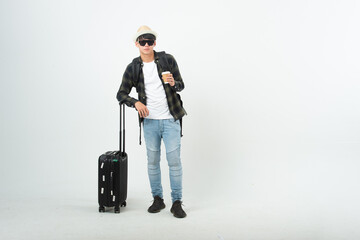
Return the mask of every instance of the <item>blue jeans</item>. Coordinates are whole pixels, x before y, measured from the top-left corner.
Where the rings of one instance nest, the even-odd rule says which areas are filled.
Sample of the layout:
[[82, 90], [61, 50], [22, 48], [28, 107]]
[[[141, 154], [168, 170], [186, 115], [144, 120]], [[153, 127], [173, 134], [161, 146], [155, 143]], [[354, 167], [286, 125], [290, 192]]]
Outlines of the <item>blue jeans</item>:
[[182, 199], [182, 168], [180, 156], [181, 141], [180, 130], [181, 132], [179, 120], [169, 119], [160, 120], [152, 119], [148, 119], [144, 118], [144, 136], [147, 150], [148, 168], [148, 175], [153, 197], [158, 196], [163, 198], [163, 191], [161, 181], [160, 159], [161, 143], [161, 139], [163, 139], [166, 150], [166, 156], [169, 168], [172, 202]]

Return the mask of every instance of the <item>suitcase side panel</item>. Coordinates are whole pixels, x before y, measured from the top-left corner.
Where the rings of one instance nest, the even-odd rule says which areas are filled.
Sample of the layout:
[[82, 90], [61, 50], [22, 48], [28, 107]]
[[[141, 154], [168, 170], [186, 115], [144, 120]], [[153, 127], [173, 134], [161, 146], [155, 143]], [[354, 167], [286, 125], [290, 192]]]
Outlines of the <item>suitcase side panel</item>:
[[114, 192], [113, 191], [113, 183], [111, 178], [114, 173], [113, 167], [112, 164], [112, 157], [106, 154], [104, 154], [99, 157], [98, 180], [98, 201], [100, 206], [104, 206], [109, 207], [115, 206], [113, 199]]
[[120, 203], [124, 202], [127, 198], [127, 194], [128, 178], [128, 156], [126, 153], [122, 153], [119, 158], [120, 166], [120, 197], [121, 201]]
[[127, 198], [127, 180], [128, 164], [127, 155], [120, 155], [119, 157], [118, 153], [114, 153], [113, 157], [117, 160], [116, 162], [115, 169], [116, 175], [115, 173], [114, 191], [117, 199], [116, 204], [122, 204]]

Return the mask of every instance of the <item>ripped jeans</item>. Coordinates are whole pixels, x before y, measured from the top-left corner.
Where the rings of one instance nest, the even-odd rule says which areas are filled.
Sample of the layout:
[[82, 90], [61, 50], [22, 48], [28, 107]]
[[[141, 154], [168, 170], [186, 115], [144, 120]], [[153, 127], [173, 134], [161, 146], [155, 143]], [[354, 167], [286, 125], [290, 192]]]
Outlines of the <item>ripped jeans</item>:
[[160, 159], [161, 151], [161, 139], [163, 139], [165, 146], [167, 163], [168, 161], [172, 202], [182, 199], [182, 168], [180, 156], [181, 140], [180, 132], [181, 130], [179, 120], [175, 121], [174, 119], [164, 119], [160, 120], [154, 119], [150, 119], [144, 118], [144, 136], [147, 150], [148, 168], [148, 175], [153, 197], [158, 196], [163, 198], [163, 191], [161, 181]]

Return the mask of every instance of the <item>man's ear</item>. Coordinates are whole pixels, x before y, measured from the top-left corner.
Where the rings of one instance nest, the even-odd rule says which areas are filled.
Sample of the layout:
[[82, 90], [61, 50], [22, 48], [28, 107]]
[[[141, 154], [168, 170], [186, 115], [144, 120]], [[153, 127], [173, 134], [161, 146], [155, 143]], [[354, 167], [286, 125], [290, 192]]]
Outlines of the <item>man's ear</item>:
[[156, 39], [154, 42], [154, 48], [156, 45]]

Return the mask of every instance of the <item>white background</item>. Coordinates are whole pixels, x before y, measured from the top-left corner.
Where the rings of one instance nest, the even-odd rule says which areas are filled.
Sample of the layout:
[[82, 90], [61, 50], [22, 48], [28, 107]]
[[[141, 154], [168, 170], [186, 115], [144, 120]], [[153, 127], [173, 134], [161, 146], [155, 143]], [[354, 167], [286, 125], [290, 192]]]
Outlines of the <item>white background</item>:
[[[359, 1], [330, 1], [321, 0], [307, 1], [229, 1], [84, 1], [40, 1], [0, 0], [0, 102], [1, 110], [0, 231], [1, 239], [118, 239], [181, 239], [358, 239], [360, 235], [359, 225], [360, 113], [360, 62]], [[188, 114], [184, 119], [182, 154], [184, 177], [184, 202], [188, 217], [179, 221], [170, 216], [170, 193], [166, 160], [162, 159], [164, 191], [167, 208], [160, 217], [147, 214], [146, 209], [152, 201], [147, 177], [145, 145], [138, 146], [139, 131], [136, 112], [127, 108], [127, 151], [129, 155], [129, 178], [128, 207], [119, 215], [97, 213], [97, 157], [104, 152], [118, 149], [118, 105], [115, 97], [127, 64], [140, 53], [131, 40], [139, 26], [146, 24], [159, 34], [155, 50], [168, 52], [176, 57], [186, 87], [181, 94]], [[101, 223], [122, 227], [122, 233], [110, 229], [100, 231]], [[22, 223], [31, 224], [26, 228], [17, 228]], [[172, 238], [163, 236], [163, 231], [168, 232]], [[76, 225], [81, 220], [85, 225]]]

